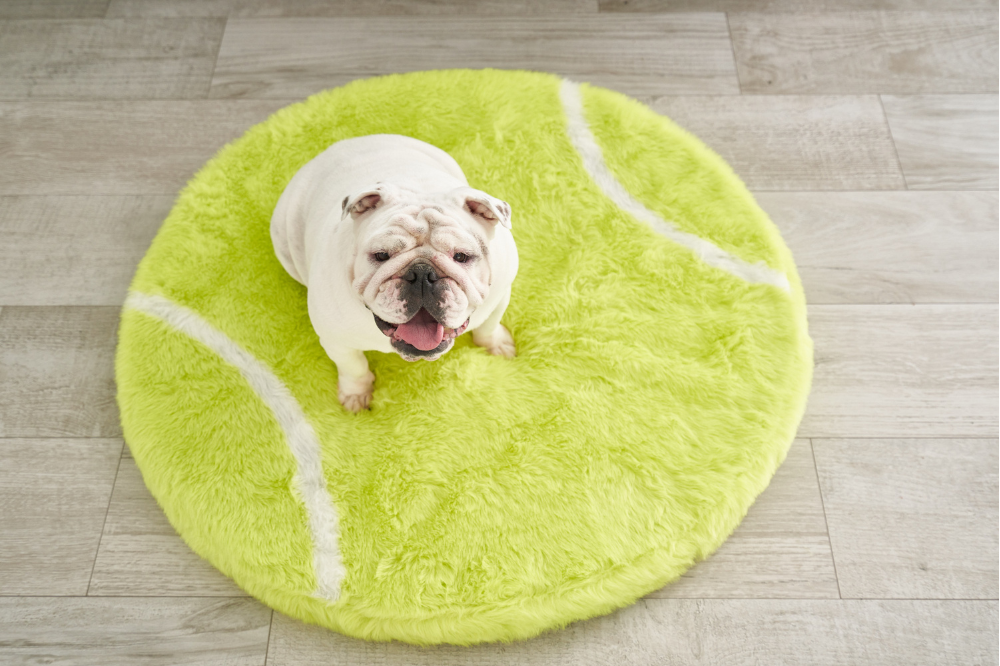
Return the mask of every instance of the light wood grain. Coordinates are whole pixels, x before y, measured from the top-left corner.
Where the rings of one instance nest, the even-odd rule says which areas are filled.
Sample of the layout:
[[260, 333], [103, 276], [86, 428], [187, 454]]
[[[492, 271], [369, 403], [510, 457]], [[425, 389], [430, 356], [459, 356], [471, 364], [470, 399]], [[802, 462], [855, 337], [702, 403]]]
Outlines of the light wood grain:
[[735, 94], [738, 87], [724, 13], [633, 16], [574, 15], [523, 17], [490, 17], [487, 25], [477, 17], [387, 17], [324, 19], [230, 19], [226, 29], [209, 97], [301, 97], [360, 78], [383, 74], [447, 68], [486, 68], [543, 70], [635, 95], [682, 93]]
[[236, 0], [111, 0], [107, 12], [108, 17], [227, 17]]
[[883, 440], [871, 439], [845, 440], [817, 439], [813, 445], [843, 598], [963, 598], [996, 599], [998, 584], [998, 440], [950, 439]]
[[0, 198], [0, 290], [0, 303], [10, 305], [121, 305], [139, 262], [171, 208], [174, 198], [169, 196], [11, 196]]
[[869, 10], [907, 10], [950, 11], [980, 8], [996, 8], [997, 0], [599, 0], [599, 11], [604, 12], [660, 12], [689, 11], [760, 12], [831, 12]]
[[998, 95], [917, 95], [911, 96], [883, 96], [882, 99], [907, 184], [910, 189], [997, 190], [998, 184]]
[[730, 600], [648, 599], [603, 617], [571, 624], [565, 629], [509, 645], [496, 643], [469, 647], [442, 646], [422, 648], [399, 643], [370, 643], [346, 637], [275, 614], [267, 659], [269, 666], [317, 666], [331, 664], [365, 664], [421, 666], [455, 666], [471, 664], [504, 666], [554, 664], [567, 665], [583, 664], [627, 666], [696, 665], [850, 666], [904, 664], [911, 666], [996, 664], [997, 603], [990, 601]]
[[5, 307], [0, 313], [0, 437], [121, 437], [116, 401], [113, 364], [120, 307]]
[[810, 333], [815, 343], [815, 372], [807, 409], [798, 433], [800, 437], [858, 438], [863, 437], [996, 437], [998, 424], [997, 309], [996, 305], [810, 305], [808, 311]]
[[796, 440], [790, 448], [786, 459], [768, 486], [751, 507], [742, 523], [715, 553], [683, 574], [680, 579], [651, 594], [647, 598], [838, 598], [838, 588], [811, 448], [809, 440]]
[[239, 0], [111, 0], [106, 13], [107, 18], [118, 17], [227, 17], [230, 13], [232, 7]]
[[998, 72], [997, 15], [995, 10], [944, 12], [865, 12], [772, 14], [732, 13], [729, 18], [742, 92], [747, 93], [973, 93], [996, 92]]
[[5, 157], [0, 163], [0, 195], [23, 194], [50, 195], [113, 195], [160, 194], [174, 196], [204, 163], [227, 143], [293, 100], [227, 101], [130, 101], [0, 102], [0, 153]]
[[905, 187], [888, 129], [877, 96], [668, 96], [646, 100], [653, 110], [665, 115], [694, 134], [723, 157], [750, 188], [757, 191], [774, 190], [838, 190], [901, 189]]
[[996, 303], [998, 299], [998, 200], [996, 192], [758, 192], [756, 199], [775, 223], [792, 253], [806, 292], [810, 304], [916, 303]]
[[246, 596], [236, 584], [194, 553], [174, 531], [163, 512], [146, 488], [134, 460], [129, 457], [122, 460], [111, 499], [88, 594], [92, 596]]
[[207, 95], [216, 55], [225, 23], [224, 19], [113, 19], [107, 20], [39, 21], [0, 21], [0, 99], [47, 98], [136, 99], [166, 99], [203, 98]]
[[110, 0], [4, 0], [0, 5], [0, 19], [43, 19], [102, 18], [105, 14]]
[[86, 595], [123, 443], [116, 439], [8, 439], [0, 443], [0, 595]]
[[354, 0], [297, 0], [291, 3], [278, 0], [111, 0], [107, 13], [107, 17], [130, 16], [227, 16], [245, 18], [306, 17], [382, 16], [399, 15], [525, 15], [597, 12], [597, 0], [547, 0], [541, 3], [528, 0], [430, 0], [368, 0], [361, 2]]
[[0, 661], [9, 665], [50, 663], [103, 666], [179, 666], [184, 664], [242, 666], [264, 666], [271, 611], [256, 601], [247, 599], [79, 598], [62, 599], [44, 598], [0, 598]]

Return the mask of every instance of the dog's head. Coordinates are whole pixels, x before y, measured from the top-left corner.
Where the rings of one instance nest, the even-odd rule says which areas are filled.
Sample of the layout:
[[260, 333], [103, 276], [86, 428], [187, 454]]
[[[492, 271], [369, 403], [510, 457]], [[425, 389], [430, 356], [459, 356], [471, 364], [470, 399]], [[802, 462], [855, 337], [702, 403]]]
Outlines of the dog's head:
[[498, 225], [511, 229], [511, 210], [509, 204], [473, 188], [463, 186], [444, 193], [417, 193], [389, 183], [381, 182], [345, 197], [342, 203], [342, 223], [354, 223], [356, 241], [350, 278], [353, 287], [373, 314], [376, 325], [391, 340], [392, 348], [407, 360], [435, 360], [450, 349], [456, 336], [465, 330], [474, 311], [487, 298], [493, 273], [489, 246]]

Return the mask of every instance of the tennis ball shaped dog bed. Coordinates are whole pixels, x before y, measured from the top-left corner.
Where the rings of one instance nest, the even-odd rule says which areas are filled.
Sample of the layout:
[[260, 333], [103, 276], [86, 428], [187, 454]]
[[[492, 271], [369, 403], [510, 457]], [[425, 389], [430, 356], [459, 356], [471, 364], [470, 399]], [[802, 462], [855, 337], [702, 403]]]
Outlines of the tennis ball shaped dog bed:
[[[735, 528], [784, 458], [804, 410], [813, 367], [804, 296], [790, 253], [772, 224], [727, 165], [689, 133], [627, 96], [544, 73], [496, 70], [444, 70], [362, 79], [282, 109], [218, 152], [185, 187], [139, 266], [123, 311], [115, 366], [123, 432], [150, 491], [188, 545], [255, 597], [283, 613], [362, 639], [464, 644], [522, 639], [624, 606], [661, 587], [713, 552]], [[306, 291], [280, 267], [269, 237], [269, 217], [295, 171], [337, 140], [376, 133], [406, 134], [440, 147], [456, 159], [472, 185], [510, 203], [521, 265], [503, 321], [517, 343], [517, 358], [492, 357], [464, 334], [440, 361], [408, 363], [395, 354], [366, 353], [376, 380], [371, 410], [354, 415], [338, 404], [336, 367], [323, 352], [306, 311]]]

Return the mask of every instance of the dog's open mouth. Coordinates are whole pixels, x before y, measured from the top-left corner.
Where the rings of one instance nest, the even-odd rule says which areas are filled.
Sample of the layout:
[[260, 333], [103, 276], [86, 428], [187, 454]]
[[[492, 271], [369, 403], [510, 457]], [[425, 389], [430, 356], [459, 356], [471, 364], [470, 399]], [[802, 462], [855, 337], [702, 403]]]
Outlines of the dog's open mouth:
[[393, 324], [383, 320], [373, 313], [376, 323], [382, 332], [393, 340], [404, 342], [422, 351], [428, 351], [436, 349], [443, 341], [453, 339], [465, 331], [469, 324], [469, 318], [458, 328], [446, 328], [433, 317], [425, 308], [421, 308], [414, 317], [406, 323], [398, 324]]

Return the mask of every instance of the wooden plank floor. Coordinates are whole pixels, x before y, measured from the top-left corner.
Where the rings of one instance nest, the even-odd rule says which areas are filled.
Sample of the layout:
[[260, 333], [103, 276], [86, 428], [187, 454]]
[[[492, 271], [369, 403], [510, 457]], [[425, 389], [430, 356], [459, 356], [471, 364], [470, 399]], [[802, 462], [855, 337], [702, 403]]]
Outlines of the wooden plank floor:
[[[471, 0], [298, 0], [3, 0], [0, 8], [0, 663], [137, 664], [996, 664], [998, 647], [998, 36], [996, 0]], [[714, 556], [631, 607], [517, 644], [419, 649], [403, 644], [369, 644], [288, 619], [256, 602], [184, 546], [149, 495], [120, 435], [112, 368], [119, 309], [133, 271], [183, 183], [223, 145], [274, 111], [319, 90], [381, 73], [452, 67], [524, 68], [550, 71], [631, 94], [695, 133], [731, 163], [779, 227], [800, 265], [816, 349], [815, 382], [807, 413], [786, 462], [735, 533]]]

